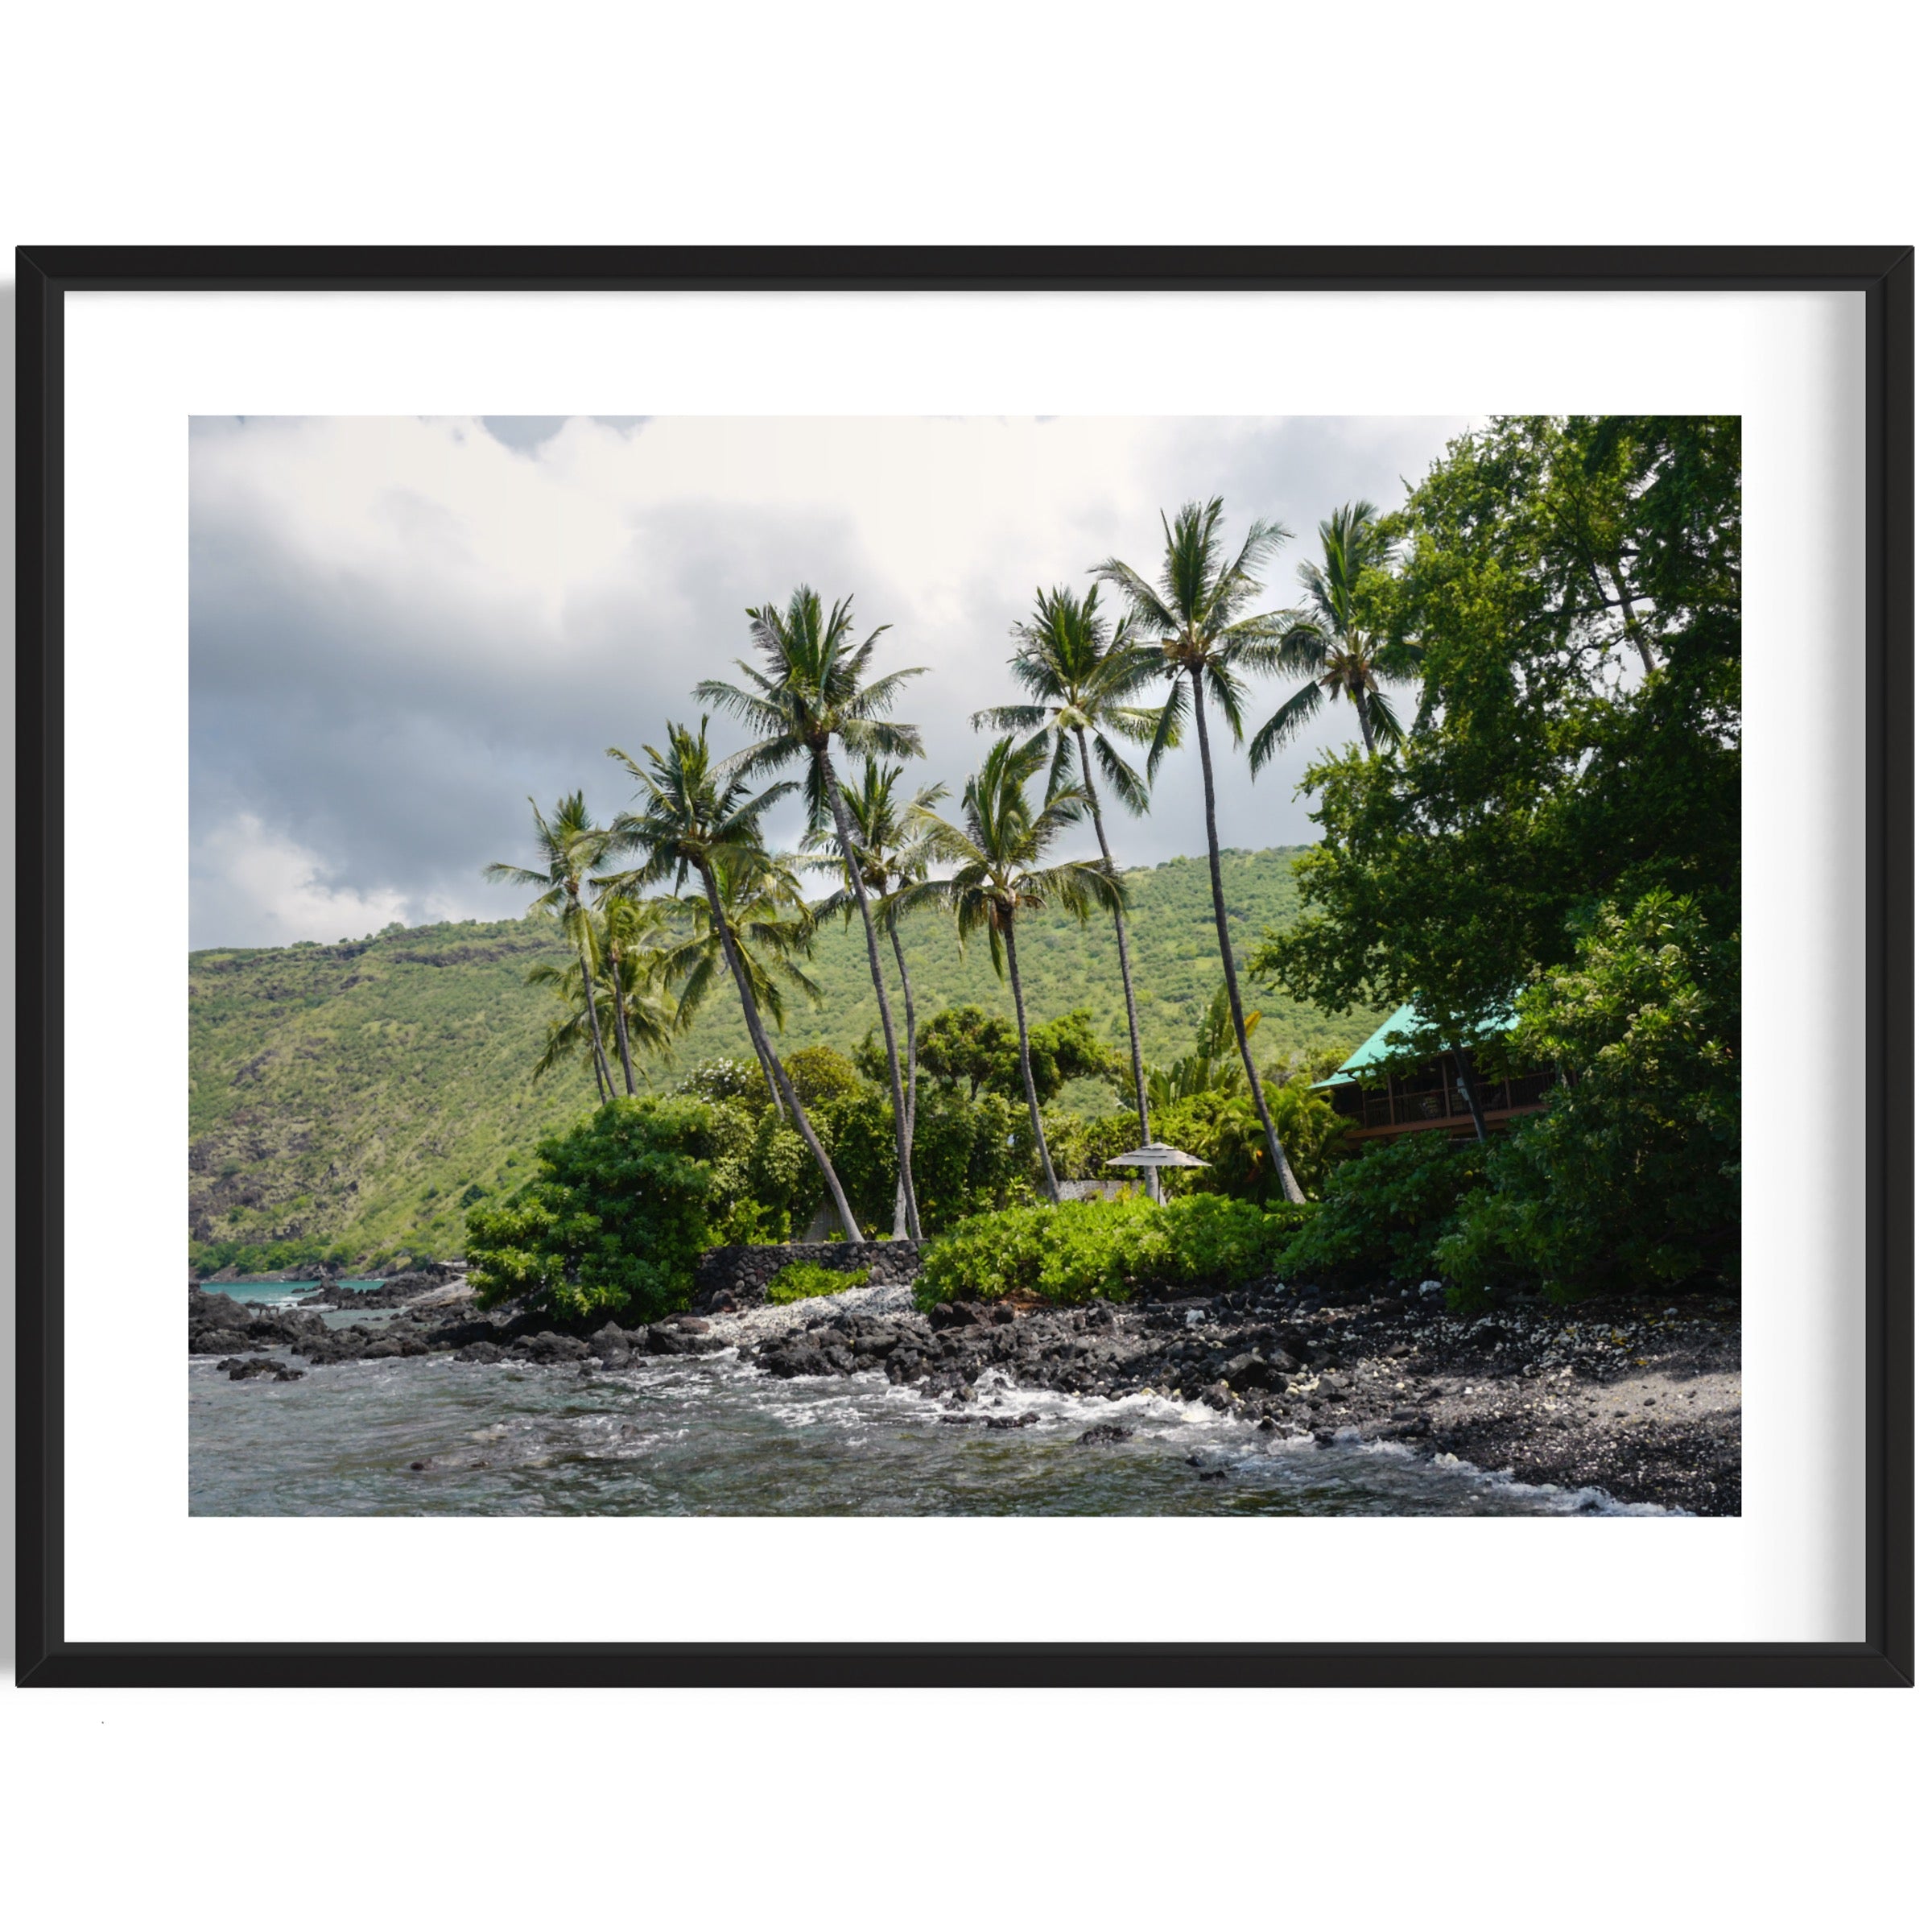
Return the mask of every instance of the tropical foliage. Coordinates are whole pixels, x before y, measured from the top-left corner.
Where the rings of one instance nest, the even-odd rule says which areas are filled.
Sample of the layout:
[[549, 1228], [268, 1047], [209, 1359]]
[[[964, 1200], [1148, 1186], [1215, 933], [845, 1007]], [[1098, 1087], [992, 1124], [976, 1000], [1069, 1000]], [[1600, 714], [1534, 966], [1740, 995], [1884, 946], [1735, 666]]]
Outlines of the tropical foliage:
[[1518, 1124], [1492, 1153], [1429, 1258], [1410, 1255], [1476, 1293], [1533, 1279], [1559, 1293], [1667, 1283], [1699, 1270], [1736, 1277], [1738, 1203], [1740, 597], [1740, 425], [1735, 418], [1507, 419], [1456, 442], [1410, 496], [1402, 523], [1411, 553], [1385, 609], [1389, 634], [1414, 638], [1420, 654], [1418, 713], [1397, 755], [1327, 757], [1304, 776], [1325, 836], [1296, 869], [1308, 909], [1258, 949], [1256, 969], [1284, 991], [1331, 1010], [1404, 993], [1418, 1007], [1419, 1044], [1459, 1057], [1554, 1064], [1565, 1076], [1544, 1117]]
[[962, 947], [974, 935], [987, 936], [995, 976], [1005, 975], [1014, 1004], [1018, 1063], [1040, 1164], [1042, 1192], [1049, 1202], [1057, 1198], [1057, 1183], [1034, 1075], [1017, 938], [1020, 919], [1052, 903], [1083, 920], [1095, 905], [1111, 909], [1121, 902], [1121, 884], [1111, 866], [1080, 858], [1047, 863], [1050, 848], [1084, 814], [1085, 793], [1069, 787], [1050, 787], [1037, 807], [1029, 799], [1027, 788], [1047, 761], [1039, 739], [1018, 744], [1010, 737], [999, 739], [962, 789], [963, 825], [956, 827], [931, 817], [935, 853], [953, 866], [951, 877], [915, 887], [911, 900], [942, 904], [952, 913]]
[[1060, 1304], [1097, 1299], [1122, 1300], [1155, 1292], [1180, 1292], [1249, 1281], [1270, 1271], [1284, 1237], [1306, 1209], [1268, 1208], [1203, 1193], [1158, 1209], [1141, 1197], [1015, 1209], [978, 1217], [935, 1241], [925, 1257], [915, 1291], [920, 1305], [1021, 1295]]
[[1222, 872], [1212, 751], [1205, 708], [1211, 696], [1238, 744], [1242, 736], [1247, 691], [1241, 669], [1265, 663], [1291, 618], [1287, 613], [1242, 614], [1261, 594], [1260, 570], [1290, 537], [1285, 527], [1257, 519], [1230, 555], [1220, 533], [1224, 504], [1217, 498], [1185, 505], [1170, 523], [1163, 516], [1164, 554], [1154, 582], [1117, 557], [1102, 564], [1096, 573], [1121, 591], [1127, 602], [1129, 623], [1158, 645], [1170, 689], [1152, 729], [1150, 775], [1191, 713], [1195, 724], [1202, 773], [1208, 862], [1215, 920], [1236, 1044], [1282, 1196], [1296, 1204], [1304, 1196], [1278, 1140], [1249, 1043], [1237, 962], [1230, 932]]
[[473, 1207], [466, 1225], [472, 1281], [482, 1305], [529, 1295], [557, 1316], [576, 1317], [604, 1311], [625, 1320], [653, 1320], [687, 1304], [697, 1255], [714, 1240], [728, 1200], [715, 1164], [721, 1151], [716, 1113], [696, 1101], [625, 1099], [597, 1110], [572, 1130], [539, 1143], [532, 1179], [504, 1205]]
[[[749, 610], [750, 655], [694, 692], [749, 734], [729, 756], [713, 752], [707, 715], [617, 759], [636, 786], [630, 808], [599, 824], [578, 791], [532, 811], [533, 862], [487, 869], [531, 895], [526, 921], [191, 960], [191, 1233], [198, 1257], [452, 1250], [460, 1214], [486, 1294], [533, 1294], [563, 1313], [675, 1306], [706, 1241], [937, 1233], [933, 1276], [1065, 1298], [1144, 1290], [1267, 1265], [1347, 1285], [1441, 1276], [1465, 1298], [1532, 1282], [1564, 1296], [1738, 1269], [1740, 589], [1739, 426], [1734, 418], [1504, 418], [1455, 441], [1392, 515], [1356, 500], [1321, 520], [1294, 607], [1261, 608], [1287, 530], [1259, 519], [1237, 537], [1217, 497], [1166, 516], [1153, 568], [1104, 559], [1088, 589], [1042, 588], [1013, 630], [1015, 701], [975, 717], [1001, 734], [958, 790], [917, 780], [919, 729], [894, 714], [919, 671], [879, 663], [882, 638], [807, 587]], [[1546, 1110], [1465, 1145], [1423, 1131], [1353, 1155], [1318, 1081], [1389, 1007], [1407, 1000], [1418, 1053], [1448, 1052], [1472, 1093], [1488, 1072], [1554, 1070]], [[1323, 839], [1295, 862], [1221, 846], [1208, 709], [1242, 740], [1255, 676], [1290, 681], [1247, 750], [1253, 773], [1331, 705], [1348, 705], [1360, 744], [1315, 758], [1302, 776]], [[1108, 810], [1138, 813], [1191, 720], [1199, 755], [1207, 858], [1124, 872], [1108, 844]], [[1061, 1207], [1062, 1182], [1119, 1177], [1108, 1162], [1152, 1137], [1194, 1155], [1165, 1213], [1135, 1198]], [[796, 796], [807, 820], [795, 853], [770, 841], [774, 808]]]

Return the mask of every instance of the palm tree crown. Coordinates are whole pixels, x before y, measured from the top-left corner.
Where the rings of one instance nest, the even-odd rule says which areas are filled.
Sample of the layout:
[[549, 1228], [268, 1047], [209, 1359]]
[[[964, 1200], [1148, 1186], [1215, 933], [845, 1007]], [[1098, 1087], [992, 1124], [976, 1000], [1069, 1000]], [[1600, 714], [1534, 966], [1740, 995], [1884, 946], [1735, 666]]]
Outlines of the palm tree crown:
[[[886, 762], [876, 755], [868, 755], [858, 780], [843, 780], [839, 787], [852, 827], [854, 849], [865, 889], [889, 926], [895, 920], [897, 894], [928, 877], [934, 859], [935, 835], [930, 819], [934, 808], [950, 794], [944, 785], [923, 786], [902, 803], [897, 791], [906, 767]], [[805, 849], [816, 854], [809, 861], [815, 868], [842, 873], [846, 867], [835, 829], [827, 824], [807, 831], [803, 842]], [[835, 891], [818, 907], [820, 917], [836, 912], [849, 920], [857, 907], [848, 886]]]
[[1094, 572], [1124, 592], [1136, 630], [1158, 640], [1172, 686], [1149, 754], [1150, 777], [1185, 714], [1193, 713], [1200, 759], [1212, 896], [1231, 1016], [1253, 1106], [1263, 1128], [1283, 1197], [1298, 1205], [1303, 1197], [1282, 1150], [1248, 1039], [1221, 870], [1212, 758], [1204, 706], [1212, 696], [1238, 743], [1241, 738], [1245, 687], [1236, 672], [1245, 663], [1267, 662], [1290, 617], [1287, 612], [1243, 615], [1261, 591], [1257, 572], [1289, 538], [1283, 526], [1257, 520], [1232, 555], [1226, 554], [1219, 531], [1223, 506], [1220, 498], [1184, 506], [1170, 523], [1162, 516], [1164, 548], [1158, 589], [1121, 560], [1110, 558]]
[[909, 667], [867, 681], [879, 639], [890, 626], [881, 626], [857, 641], [849, 596], [826, 610], [815, 590], [801, 585], [782, 612], [772, 604], [746, 610], [760, 664], [736, 659], [744, 685], [708, 679], [697, 685], [693, 697], [744, 724], [754, 735], [753, 743], [728, 761], [729, 771], [751, 775], [785, 768], [803, 756], [806, 762], [803, 788], [809, 822], [817, 830], [836, 816], [828, 749], [835, 740], [852, 753], [906, 758], [923, 754], [918, 729], [893, 721], [887, 714], [909, 679], [924, 673], [922, 667]]
[[579, 961], [584, 1008], [589, 1019], [589, 1038], [601, 1094], [605, 1087], [613, 1098], [617, 1091], [604, 1049], [601, 1023], [590, 982], [597, 942], [582, 895], [585, 878], [604, 859], [611, 848], [611, 833], [592, 821], [581, 790], [559, 800], [547, 819], [533, 800], [530, 800], [541, 870], [497, 862], [484, 867], [485, 878], [521, 885], [539, 893], [529, 910], [559, 918]]
[[1184, 505], [1170, 522], [1162, 515], [1164, 548], [1158, 588], [1118, 558], [1110, 558], [1093, 573], [1122, 591], [1135, 631], [1158, 649], [1173, 687], [1152, 736], [1148, 770], [1152, 775], [1165, 751], [1179, 742], [1179, 725], [1192, 705], [1212, 697], [1238, 742], [1242, 736], [1246, 687], [1238, 673], [1245, 666], [1265, 662], [1290, 618], [1287, 612], [1242, 615], [1262, 590], [1258, 572], [1289, 539], [1290, 532], [1278, 523], [1255, 520], [1232, 555], [1225, 554], [1220, 529], [1224, 506], [1219, 497]]
[[[1036, 701], [997, 708], [974, 717], [976, 728], [989, 721], [1008, 729], [1037, 729], [1046, 733], [1054, 746], [1054, 762], [1046, 782], [1050, 792], [1064, 786], [1072, 758], [1077, 758], [1080, 779], [1105, 866], [1114, 869], [1092, 767], [1096, 762], [1113, 793], [1136, 815], [1146, 813], [1150, 802], [1146, 782], [1120, 754], [1109, 736], [1110, 730], [1141, 744], [1150, 742], [1163, 721], [1160, 711], [1135, 706], [1126, 701], [1162, 673], [1166, 660], [1160, 649], [1137, 641], [1128, 618], [1108, 627], [1099, 613], [1097, 584], [1081, 599], [1064, 585], [1036, 592], [1034, 610], [1013, 626], [1020, 647], [1011, 663], [1013, 675]], [[1113, 918], [1129, 1035], [1132, 1090], [1144, 1143], [1152, 1137], [1148, 1093], [1124, 912], [1117, 903]]]
[[1395, 525], [1365, 500], [1339, 509], [1319, 525], [1319, 562], [1303, 562], [1298, 572], [1310, 601], [1283, 631], [1275, 650], [1279, 667], [1307, 680], [1257, 733], [1249, 752], [1251, 770], [1257, 771], [1290, 738], [1311, 721], [1325, 697], [1331, 703], [1346, 697], [1356, 711], [1365, 749], [1370, 752], [1400, 742], [1403, 731], [1385, 692], [1385, 684], [1412, 681], [1419, 674], [1421, 652], [1416, 644], [1376, 635], [1367, 593], [1392, 559], [1396, 543]]
[[753, 795], [742, 771], [713, 764], [708, 738], [708, 717], [701, 717], [696, 733], [674, 723], [667, 725], [667, 749], [644, 746], [641, 762], [613, 747], [609, 754], [637, 779], [642, 808], [623, 814], [611, 828], [613, 847], [641, 856], [642, 862], [624, 881], [634, 889], [670, 878], [680, 891], [692, 872], [700, 882], [712, 936], [737, 986], [747, 1031], [777, 1106], [787, 1112], [819, 1168], [848, 1241], [856, 1245], [863, 1239], [843, 1187], [766, 1032], [749, 967], [749, 950], [737, 936], [725, 895], [736, 870], [760, 883], [769, 879], [770, 862], [759, 834], [759, 819], [774, 800], [798, 789], [795, 782], [779, 783]]
[[748, 610], [753, 641], [763, 667], [738, 659], [743, 686], [707, 680], [695, 692], [699, 701], [713, 702], [751, 729], [755, 740], [731, 761], [734, 772], [764, 772], [786, 767], [802, 755], [805, 760], [804, 792], [811, 829], [832, 824], [847, 866], [848, 886], [861, 919], [884, 1039], [898, 1168], [898, 1193], [913, 1240], [921, 1237], [911, 1168], [911, 1122], [898, 1042], [867, 892], [857, 854], [852, 829], [830, 755], [835, 740], [849, 752], [863, 755], [917, 757], [922, 748], [917, 729], [891, 721], [888, 714], [907, 680], [923, 672], [913, 667], [871, 680], [872, 659], [886, 626], [856, 642], [849, 597], [826, 610], [815, 590], [800, 585], [782, 613], [774, 604]]
[[1049, 789], [1064, 784], [1068, 762], [1084, 738], [1113, 792], [1136, 815], [1146, 814], [1150, 801], [1146, 780], [1118, 752], [1108, 732], [1142, 745], [1151, 741], [1160, 709], [1133, 705], [1129, 700], [1162, 673], [1165, 659], [1159, 648], [1137, 642], [1126, 618], [1108, 626], [1099, 611], [1097, 584], [1082, 599], [1065, 585], [1036, 591], [1034, 610], [1012, 626], [1018, 647], [1009, 664], [1013, 678], [1034, 700], [1031, 703], [997, 706], [974, 714], [975, 729], [989, 725], [1010, 732], [1044, 729], [1055, 751]]

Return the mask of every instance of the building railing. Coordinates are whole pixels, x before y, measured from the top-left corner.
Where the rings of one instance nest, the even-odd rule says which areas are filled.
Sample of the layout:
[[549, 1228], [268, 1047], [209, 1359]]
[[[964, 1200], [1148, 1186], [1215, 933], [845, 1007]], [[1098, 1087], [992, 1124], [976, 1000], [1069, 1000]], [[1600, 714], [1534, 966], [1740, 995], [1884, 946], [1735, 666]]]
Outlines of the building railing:
[[[1364, 1131], [1453, 1124], [1472, 1119], [1471, 1107], [1447, 1055], [1435, 1072], [1406, 1075], [1399, 1081], [1385, 1077], [1379, 1085], [1365, 1087], [1355, 1084], [1327, 1089], [1335, 1109]], [[1554, 1068], [1545, 1068], [1480, 1082], [1476, 1093], [1484, 1115], [1508, 1115], [1544, 1108], [1549, 1091], [1562, 1077]]]

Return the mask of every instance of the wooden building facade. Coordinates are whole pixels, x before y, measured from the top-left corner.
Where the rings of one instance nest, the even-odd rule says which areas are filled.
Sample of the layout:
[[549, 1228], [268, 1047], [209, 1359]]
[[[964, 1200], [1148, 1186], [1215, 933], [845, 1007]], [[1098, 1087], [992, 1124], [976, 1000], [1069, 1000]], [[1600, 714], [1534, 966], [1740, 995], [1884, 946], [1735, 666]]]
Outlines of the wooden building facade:
[[[1473, 1134], [1476, 1121], [1453, 1056], [1447, 1052], [1419, 1062], [1404, 1050], [1407, 1035], [1417, 1023], [1414, 1008], [1405, 1004], [1365, 1042], [1335, 1075], [1318, 1087], [1348, 1122], [1351, 1143], [1383, 1139], [1422, 1130]], [[1547, 1093], [1561, 1076], [1552, 1068], [1497, 1078], [1484, 1078], [1472, 1066], [1476, 1078], [1476, 1098], [1488, 1128], [1506, 1127], [1511, 1120], [1545, 1111]]]

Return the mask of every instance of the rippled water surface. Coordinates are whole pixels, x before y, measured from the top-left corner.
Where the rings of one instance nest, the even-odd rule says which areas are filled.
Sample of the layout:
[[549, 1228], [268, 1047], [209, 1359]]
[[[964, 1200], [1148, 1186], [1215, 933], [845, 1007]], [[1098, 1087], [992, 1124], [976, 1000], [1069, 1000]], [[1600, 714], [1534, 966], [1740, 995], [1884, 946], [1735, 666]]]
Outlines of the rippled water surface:
[[[464, 1363], [437, 1356], [312, 1368], [299, 1382], [230, 1381], [208, 1359], [190, 1360], [190, 1511], [197, 1515], [1561, 1514], [1624, 1511], [1598, 1494], [1533, 1487], [1422, 1461], [1390, 1446], [1268, 1440], [1203, 1408], [1141, 1397], [1112, 1403], [987, 1384], [966, 1425], [947, 1424], [948, 1410], [872, 1377], [774, 1381], [724, 1354], [655, 1362], [642, 1369], [580, 1378], [572, 1370]], [[1082, 1432], [1100, 1423], [1131, 1428], [1133, 1438], [1113, 1446], [1076, 1445]], [[1033, 1412], [1039, 1420], [1022, 1429], [989, 1430], [985, 1419]]]

